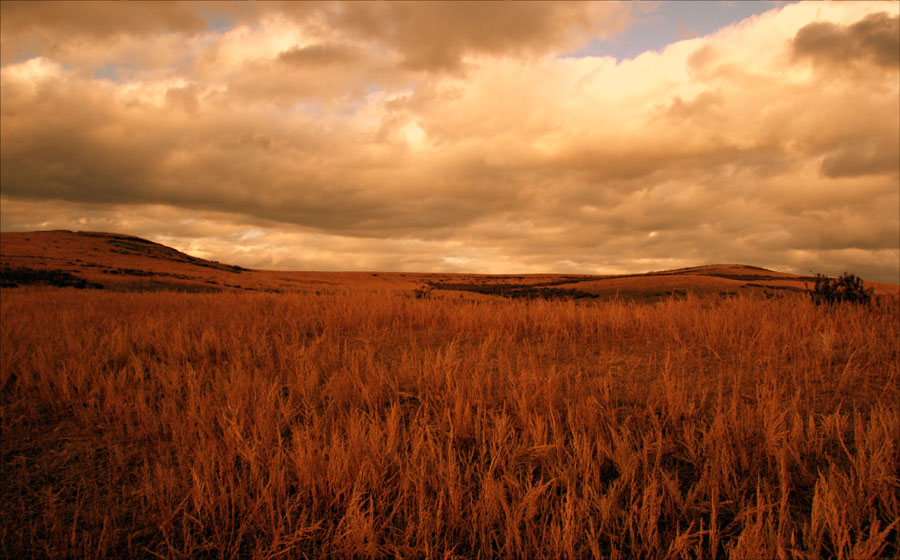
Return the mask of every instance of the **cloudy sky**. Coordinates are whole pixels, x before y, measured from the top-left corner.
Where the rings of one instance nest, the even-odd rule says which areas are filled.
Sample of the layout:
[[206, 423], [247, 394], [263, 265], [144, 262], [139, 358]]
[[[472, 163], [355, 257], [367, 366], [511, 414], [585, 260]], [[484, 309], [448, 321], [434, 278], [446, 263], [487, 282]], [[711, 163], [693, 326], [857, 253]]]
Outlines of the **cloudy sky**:
[[208, 258], [245, 266], [276, 269], [619, 273], [714, 263], [744, 263], [803, 273], [851, 271], [871, 280], [900, 281], [900, 3], [513, 3], [193, 4], [1, 3], [0, 10], [0, 227], [5, 231], [48, 229], [111, 231], [138, 235]]

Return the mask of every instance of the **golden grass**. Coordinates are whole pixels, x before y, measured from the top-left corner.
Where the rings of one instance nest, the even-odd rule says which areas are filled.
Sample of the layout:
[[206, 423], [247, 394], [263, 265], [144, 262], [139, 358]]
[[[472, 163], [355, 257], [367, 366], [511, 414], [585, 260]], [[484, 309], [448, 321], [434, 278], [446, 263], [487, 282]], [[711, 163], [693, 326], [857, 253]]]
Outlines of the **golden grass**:
[[649, 306], [621, 303], [419, 300], [394, 292], [350, 292], [320, 295], [123, 293], [17, 289], [3, 291], [0, 381], [2, 388], [2, 550], [3, 557], [294, 558], [874, 558], [900, 555], [900, 312], [895, 302], [870, 309], [816, 307], [803, 298], [707, 302], [692, 298]]

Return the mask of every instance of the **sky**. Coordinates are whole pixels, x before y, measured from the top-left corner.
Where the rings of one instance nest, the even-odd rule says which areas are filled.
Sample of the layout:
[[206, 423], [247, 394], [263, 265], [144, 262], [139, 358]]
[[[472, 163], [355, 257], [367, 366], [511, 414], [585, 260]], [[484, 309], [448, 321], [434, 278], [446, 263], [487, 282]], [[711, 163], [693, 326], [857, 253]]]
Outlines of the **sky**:
[[900, 283], [900, 2], [414, 3], [0, 3], [0, 8], [0, 230], [11, 231], [63, 229], [134, 234], [204, 258], [248, 267], [287, 270], [363, 270], [431, 272], [616, 274], [720, 263], [749, 264], [804, 274], [853, 272], [868, 280]]

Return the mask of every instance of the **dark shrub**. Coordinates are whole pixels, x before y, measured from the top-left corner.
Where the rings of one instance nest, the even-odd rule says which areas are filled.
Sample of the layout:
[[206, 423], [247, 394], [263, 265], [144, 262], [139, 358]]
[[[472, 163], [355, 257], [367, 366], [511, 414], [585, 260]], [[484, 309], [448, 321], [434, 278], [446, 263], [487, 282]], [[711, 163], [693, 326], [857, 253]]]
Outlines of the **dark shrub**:
[[422, 286], [414, 290], [414, 294], [416, 299], [432, 299], [433, 290], [434, 288], [429, 285], [427, 286]]
[[20, 285], [47, 285], [61, 287], [71, 287], [79, 289], [103, 289], [103, 285], [91, 282], [63, 270], [47, 269], [33, 269], [25, 267], [14, 268], [6, 266], [0, 269], [0, 287], [16, 287]]
[[815, 304], [833, 304], [845, 302], [867, 305], [871, 304], [874, 289], [870, 288], [865, 288], [861, 279], [854, 275], [846, 272], [837, 278], [830, 278], [820, 274], [816, 274], [815, 287], [809, 292]]

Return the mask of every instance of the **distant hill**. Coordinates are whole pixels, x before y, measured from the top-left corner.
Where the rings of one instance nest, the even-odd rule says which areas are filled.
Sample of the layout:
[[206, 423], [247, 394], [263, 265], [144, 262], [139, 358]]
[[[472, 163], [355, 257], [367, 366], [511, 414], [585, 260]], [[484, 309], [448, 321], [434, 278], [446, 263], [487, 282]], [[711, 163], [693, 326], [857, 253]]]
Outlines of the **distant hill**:
[[[0, 287], [50, 286], [121, 291], [155, 291], [162, 290], [198, 292], [245, 291], [330, 293], [349, 289], [400, 290], [420, 298], [448, 297], [470, 299], [501, 297], [517, 299], [616, 299], [649, 302], [692, 294], [702, 297], [726, 298], [744, 294], [778, 297], [804, 293], [815, 277], [795, 275], [748, 265], [730, 264], [709, 265], [639, 274], [605, 276], [546, 274], [508, 275], [366, 272], [286, 272], [253, 270], [194, 257], [166, 246], [137, 237], [113, 233], [61, 231], [0, 233]], [[880, 295], [899, 295], [900, 285], [866, 282]]]
[[218, 291], [228, 283], [237, 284], [236, 279], [247, 270], [240, 267], [221, 264], [187, 255], [169, 247], [137, 237], [112, 233], [57, 231], [0, 234], [0, 281], [4, 286], [36, 284], [121, 290], [125, 291], [136, 290], [171, 289], [190, 291]]
[[8, 288], [27, 286], [50, 286], [121, 291], [173, 291], [196, 292], [248, 291], [271, 292], [312, 292], [327, 293], [342, 289], [363, 287], [412, 290], [424, 282], [422, 274], [357, 272], [289, 272], [254, 270], [194, 257], [160, 244], [137, 237], [115, 233], [56, 231], [0, 233], [0, 286]]

